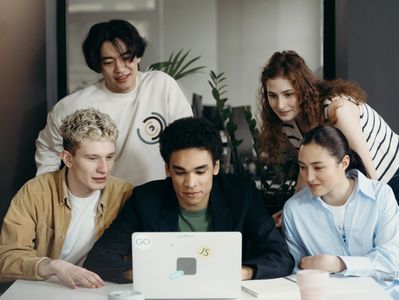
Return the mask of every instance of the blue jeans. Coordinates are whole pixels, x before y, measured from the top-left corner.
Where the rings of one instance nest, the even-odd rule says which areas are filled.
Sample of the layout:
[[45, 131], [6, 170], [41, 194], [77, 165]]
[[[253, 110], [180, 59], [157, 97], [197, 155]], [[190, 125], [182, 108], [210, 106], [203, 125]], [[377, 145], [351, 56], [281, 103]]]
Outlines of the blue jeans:
[[393, 191], [395, 196], [398, 203], [399, 205], [399, 169], [398, 169], [393, 177], [389, 180], [388, 184], [392, 189]]

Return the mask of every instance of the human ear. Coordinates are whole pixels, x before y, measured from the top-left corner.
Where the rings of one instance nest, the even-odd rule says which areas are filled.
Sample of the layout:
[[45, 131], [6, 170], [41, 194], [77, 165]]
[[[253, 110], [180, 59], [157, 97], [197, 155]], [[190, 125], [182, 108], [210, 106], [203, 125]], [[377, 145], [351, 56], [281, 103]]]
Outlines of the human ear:
[[214, 163], [213, 174], [213, 175], [217, 175], [219, 173], [220, 167], [220, 160], [218, 160]]
[[66, 167], [71, 168], [72, 166], [72, 157], [73, 157], [71, 153], [65, 150], [62, 150], [60, 154], [61, 158], [63, 161]]
[[168, 177], [170, 177], [171, 176], [170, 171], [169, 163], [168, 165], [166, 162], [165, 167], [165, 172]]
[[342, 160], [340, 164], [344, 169], [345, 170], [347, 169], [350, 163], [350, 157], [347, 155], [345, 155]]

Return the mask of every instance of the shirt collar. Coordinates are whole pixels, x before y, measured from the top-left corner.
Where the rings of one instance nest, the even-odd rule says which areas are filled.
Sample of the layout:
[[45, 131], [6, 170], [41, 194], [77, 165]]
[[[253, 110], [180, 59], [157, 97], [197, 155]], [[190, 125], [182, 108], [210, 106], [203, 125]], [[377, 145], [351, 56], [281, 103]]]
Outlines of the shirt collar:
[[357, 169], [352, 169], [347, 172], [347, 175], [350, 176], [357, 178], [357, 192], [361, 192], [362, 193], [369, 198], [373, 200], [376, 200], [375, 191], [369, 179]]
[[58, 190], [59, 196], [59, 203], [61, 206], [66, 205], [68, 205], [68, 190], [66, 182], [66, 176], [67, 168], [65, 165], [61, 170], [59, 174], [58, 182], [59, 192]]
[[[61, 169], [60, 173], [58, 185], [59, 189], [59, 203], [61, 206], [66, 205], [70, 208], [70, 205], [68, 199], [68, 191], [66, 177], [67, 172], [68, 168], [65, 166]], [[108, 184], [107, 183], [105, 187], [101, 192], [101, 194], [99, 202], [97, 208], [100, 212], [104, 212], [107, 206], [108, 202], [107, 192], [106, 192]], [[107, 181], [110, 180], [110, 176], [108, 176]]]
[[[355, 196], [356, 194], [361, 193], [366, 196], [366, 197], [371, 199], [376, 200], [375, 192], [371, 183], [369, 179], [357, 169], [352, 169], [346, 172], [347, 176], [349, 176], [354, 177], [356, 182], [355, 187]], [[314, 196], [308, 186], [307, 186], [303, 189], [306, 189], [306, 193], [310, 196], [303, 199], [308, 199], [312, 203], [316, 203], [323, 204], [320, 202], [324, 201], [320, 197]], [[355, 197], [351, 197], [350, 201], [352, 201], [357, 198], [356, 195]]]

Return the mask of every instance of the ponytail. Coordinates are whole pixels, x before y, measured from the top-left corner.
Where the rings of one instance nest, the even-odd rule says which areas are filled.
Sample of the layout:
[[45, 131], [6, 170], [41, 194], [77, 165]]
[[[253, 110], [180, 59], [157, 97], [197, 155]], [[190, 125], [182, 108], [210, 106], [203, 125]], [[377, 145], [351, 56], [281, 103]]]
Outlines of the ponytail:
[[354, 150], [350, 149], [349, 152], [350, 163], [348, 167], [348, 169], [357, 169], [362, 173], [369, 178], [370, 178], [370, 176], [362, 160], [358, 154]]

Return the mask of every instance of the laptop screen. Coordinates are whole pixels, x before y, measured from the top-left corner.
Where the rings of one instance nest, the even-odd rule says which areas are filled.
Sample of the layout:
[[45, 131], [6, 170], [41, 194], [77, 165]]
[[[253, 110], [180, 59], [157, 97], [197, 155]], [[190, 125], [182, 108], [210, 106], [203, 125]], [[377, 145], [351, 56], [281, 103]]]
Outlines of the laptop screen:
[[238, 298], [240, 294], [241, 274], [241, 232], [137, 232], [132, 235], [132, 249], [134, 290], [143, 293], [146, 299], [172, 299], [229, 298]]

